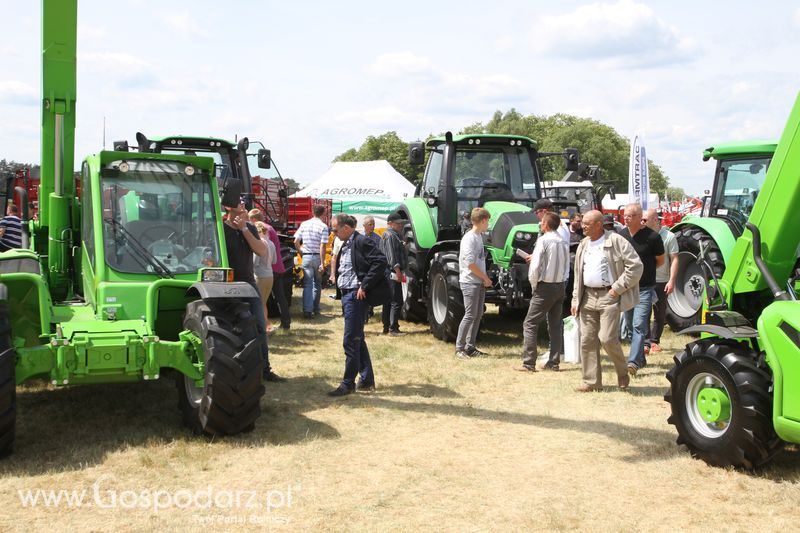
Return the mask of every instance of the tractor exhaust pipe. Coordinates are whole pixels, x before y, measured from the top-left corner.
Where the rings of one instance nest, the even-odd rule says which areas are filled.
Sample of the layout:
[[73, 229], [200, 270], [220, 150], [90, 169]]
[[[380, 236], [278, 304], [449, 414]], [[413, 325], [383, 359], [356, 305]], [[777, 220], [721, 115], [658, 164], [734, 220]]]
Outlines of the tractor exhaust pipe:
[[753, 256], [755, 263], [765, 280], [775, 299], [781, 301], [786, 301], [791, 299], [789, 295], [784, 291], [780, 287], [764, 261], [762, 256], [761, 247], [761, 237], [759, 228], [754, 224], [750, 222], [745, 223], [746, 228], [750, 230], [753, 236], [752, 244], [753, 252]]

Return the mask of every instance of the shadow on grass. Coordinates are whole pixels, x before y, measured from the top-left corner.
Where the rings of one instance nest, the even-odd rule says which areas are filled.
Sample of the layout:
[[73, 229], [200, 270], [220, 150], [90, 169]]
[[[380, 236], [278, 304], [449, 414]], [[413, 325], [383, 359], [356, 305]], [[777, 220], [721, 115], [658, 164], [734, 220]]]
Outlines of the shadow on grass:
[[[181, 441], [209, 441], [207, 437], [194, 435], [182, 425], [178, 402], [178, 392], [172, 376], [164, 376], [159, 381], [130, 384], [86, 386], [51, 390], [29, 387], [18, 387], [16, 440], [13, 454], [0, 462], [0, 475], [37, 475], [49, 472], [77, 470], [103, 463], [109, 453], [127, 449], [163, 445]], [[262, 403], [262, 413], [253, 432], [215, 440], [228, 444], [246, 446], [269, 444], [294, 444], [310, 440], [339, 438], [339, 432], [330, 425], [308, 418], [302, 413], [308, 410], [308, 405], [274, 400], [275, 396], [282, 396], [281, 387], [292, 387], [291, 381], [280, 385], [269, 384]], [[327, 390], [329, 386], [327, 379], [305, 379], [297, 387], [306, 391], [310, 389]]]

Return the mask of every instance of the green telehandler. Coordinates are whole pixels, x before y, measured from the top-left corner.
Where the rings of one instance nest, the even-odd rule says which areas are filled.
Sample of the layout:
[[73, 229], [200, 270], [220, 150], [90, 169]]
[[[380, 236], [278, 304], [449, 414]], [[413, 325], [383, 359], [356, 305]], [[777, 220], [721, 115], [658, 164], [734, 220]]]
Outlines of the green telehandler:
[[712, 189], [705, 199], [701, 214], [687, 216], [670, 229], [676, 236], [679, 247], [679, 261], [675, 289], [668, 297], [667, 321], [673, 331], [678, 331], [697, 324], [700, 320], [705, 286], [710, 278], [697, 260], [702, 247], [705, 253], [705, 260], [717, 278], [723, 275], [726, 263], [731, 258], [736, 240], [744, 233], [744, 225], [751, 213], [767, 174], [776, 146], [776, 141], [741, 141], [716, 144], [703, 152], [703, 161], [713, 159], [716, 163], [714, 181]]
[[263, 394], [261, 342], [249, 305], [241, 300], [258, 295], [248, 283], [233, 283], [225, 248], [221, 206], [237, 206], [243, 188], [240, 181], [232, 177], [219, 189], [213, 158], [190, 155], [104, 151], [86, 158], [81, 165], [79, 198], [73, 176], [75, 116], [77, 0], [42, 0], [42, 127], [40, 204], [39, 217], [28, 225], [29, 248], [0, 253], [0, 455], [11, 453], [15, 434], [17, 384], [40, 377], [57, 386], [157, 380], [169, 370], [177, 377], [179, 404], [185, 424], [199, 434], [230, 435], [251, 430], [260, 414], [260, 400]]
[[458, 253], [461, 236], [471, 227], [468, 217], [473, 207], [485, 207], [491, 214], [487, 248], [487, 273], [495, 284], [486, 293], [486, 304], [497, 304], [504, 315], [522, 314], [527, 307], [531, 294], [526, 262], [516, 251], [532, 252], [539, 230], [538, 219], [532, 210], [534, 202], [542, 196], [540, 158], [557, 156], [564, 157], [566, 171], [579, 170], [578, 150], [569, 148], [562, 152], [539, 152], [536, 141], [523, 136], [484, 134], [456, 135], [447, 132], [444, 136], [409, 144], [409, 161], [415, 165], [423, 164], [426, 149], [429, 156], [423, 179], [414, 197], [405, 201], [398, 209], [407, 222], [404, 238], [408, 244], [409, 274], [404, 285], [404, 315], [407, 320], [428, 321], [434, 337], [447, 341], [455, 339], [464, 311], [463, 300], [458, 283]]
[[800, 94], [796, 100], [757, 195], [753, 195], [749, 217], [742, 219], [743, 232], [734, 245], [721, 278], [709, 263], [706, 247], [699, 252], [699, 262], [709, 280], [705, 292], [701, 323], [682, 331], [701, 334], [701, 339], [691, 343], [674, 358], [675, 366], [666, 374], [671, 386], [664, 399], [672, 404], [669, 423], [676, 425], [679, 443], [687, 446], [692, 455], [713, 465], [753, 468], [765, 463], [779, 450], [784, 442], [800, 443], [800, 305], [796, 292], [800, 270], [797, 259], [800, 237]]

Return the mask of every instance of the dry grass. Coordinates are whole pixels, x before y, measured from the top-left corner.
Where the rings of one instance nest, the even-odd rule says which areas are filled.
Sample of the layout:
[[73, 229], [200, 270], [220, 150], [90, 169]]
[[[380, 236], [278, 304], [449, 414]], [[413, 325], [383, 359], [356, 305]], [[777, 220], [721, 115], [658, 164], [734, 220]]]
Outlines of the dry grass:
[[[580, 381], [577, 367], [567, 365], [561, 373], [521, 374], [510, 369], [518, 363], [522, 327], [491, 314], [481, 345], [493, 357], [467, 361], [454, 359], [452, 346], [434, 340], [421, 325], [404, 325], [411, 334], [397, 338], [379, 336], [379, 324], [367, 325], [379, 390], [334, 400], [323, 394], [338, 382], [343, 366], [339, 307], [323, 297], [325, 316], [312, 322], [296, 319], [291, 334], [273, 338], [273, 366], [291, 381], [269, 387], [263, 402], [264, 413], [254, 433], [213, 443], [192, 437], [180, 428], [175, 389], [167, 379], [154, 383], [55, 390], [33, 385], [20, 389], [17, 453], [0, 464], [0, 530], [46, 529], [143, 531], [196, 529], [206, 520], [217, 529], [244, 529], [248, 524], [225, 523], [255, 520], [272, 529], [461, 530], [515, 529], [670, 530], [680, 529], [773, 530], [796, 528], [796, 503], [800, 498], [800, 456], [793, 450], [782, 453], [770, 466], [754, 474], [707, 467], [675, 444], [675, 431], [666, 422], [669, 408], [662, 398], [672, 354], [686, 340], [667, 336], [664, 355], [650, 357], [651, 364], [633, 384], [632, 394], [615, 391], [582, 395], [571, 391]], [[101, 478], [101, 503], [108, 503], [107, 491], [200, 491], [251, 490], [263, 501], [271, 491], [293, 490], [292, 507], [168, 509], [100, 508], [93, 502], [92, 485]], [[22, 507], [18, 490], [39, 489], [87, 490], [89, 507]], [[611, 369], [606, 367], [606, 382], [614, 382]]]

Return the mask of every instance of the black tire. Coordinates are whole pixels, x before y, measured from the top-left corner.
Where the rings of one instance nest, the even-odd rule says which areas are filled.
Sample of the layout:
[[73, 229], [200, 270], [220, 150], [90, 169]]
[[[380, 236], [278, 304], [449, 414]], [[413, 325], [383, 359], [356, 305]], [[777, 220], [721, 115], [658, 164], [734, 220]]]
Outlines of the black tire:
[[251, 315], [248, 304], [234, 301], [210, 304], [203, 301], [195, 301], [188, 304], [183, 327], [193, 332], [202, 340], [205, 365], [205, 383], [203, 388], [195, 387], [194, 381], [182, 374], [178, 375], [179, 402], [184, 424], [198, 434], [223, 435], [232, 435], [251, 430], [255, 421], [260, 415], [260, 400], [264, 393], [262, 378], [264, 363], [261, 357], [261, 343], [257, 333], [255, 318]]
[[427, 312], [423, 294], [422, 279], [422, 267], [424, 259], [424, 252], [418, 248], [413, 232], [411, 223], [405, 225], [404, 234], [404, 240], [407, 244], [408, 264], [408, 271], [407, 282], [403, 284], [403, 300], [402, 315], [404, 320], [414, 322], [424, 322], [427, 318]]
[[677, 230], [675, 234], [679, 249], [679, 263], [674, 292], [668, 296], [666, 316], [666, 322], [675, 333], [699, 323], [702, 309], [703, 292], [708, 282], [706, 271], [696, 261], [702, 246], [705, 250], [705, 258], [717, 277], [721, 278], [725, 268], [724, 258], [715, 240], [707, 233], [701, 229], [693, 226], [684, 226]]
[[15, 436], [16, 410], [16, 385], [15, 376], [16, 354], [11, 341], [11, 330], [7, 303], [3, 301], [0, 305], [0, 457], [6, 457], [12, 453]]
[[464, 314], [463, 296], [458, 281], [459, 273], [457, 252], [442, 252], [436, 254], [430, 266], [428, 280], [427, 316], [432, 334], [437, 338], [447, 342], [454, 341], [457, 335], [459, 326]]
[[[714, 466], [752, 469], [769, 461], [781, 448], [783, 443], [777, 436], [772, 425], [772, 376], [769, 368], [757, 354], [744, 344], [720, 339], [705, 339], [688, 344], [674, 359], [675, 366], [666, 374], [671, 386], [664, 399], [671, 404], [672, 414], [667, 421], [678, 430], [677, 444], [686, 445], [692, 455]], [[725, 391], [730, 403], [729, 413], [723, 421], [711, 423], [702, 418], [697, 392], [710, 388]]]

